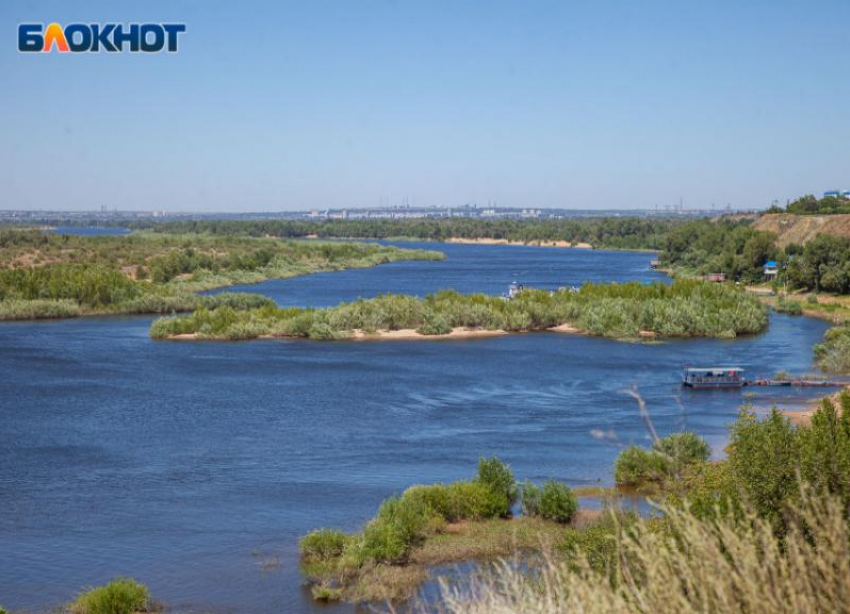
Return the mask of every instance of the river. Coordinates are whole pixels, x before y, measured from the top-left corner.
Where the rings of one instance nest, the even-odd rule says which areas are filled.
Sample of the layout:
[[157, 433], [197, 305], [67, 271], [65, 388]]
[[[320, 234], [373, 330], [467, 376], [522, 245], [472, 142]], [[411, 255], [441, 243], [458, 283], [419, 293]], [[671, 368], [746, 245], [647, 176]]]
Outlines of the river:
[[[649, 441], [628, 387], [638, 386], [660, 435], [688, 427], [719, 448], [740, 405], [747, 400], [766, 408], [776, 400], [762, 390], [750, 399], [739, 391], [682, 391], [677, 373], [684, 364], [733, 364], [745, 367], [752, 376], [812, 371], [811, 350], [828, 325], [818, 320], [773, 315], [766, 334], [732, 341], [692, 340], [643, 345], [546, 332], [462, 341], [315, 342], [304, 341], [206, 342], [152, 342], [147, 335], [151, 317], [103, 317], [44, 322], [3, 323], [0, 329], [0, 602], [5, 608], [38, 610], [69, 600], [81, 589], [125, 574], [144, 582], [174, 610], [266, 614], [270, 612], [351, 612], [352, 606], [314, 606], [297, 569], [297, 537], [318, 525], [355, 529], [372, 516], [381, 500], [413, 483], [469, 478], [480, 455], [497, 455], [510, 464], [519, 479], [562, 479], [573, 485], [611, 484], [613, 462], [621, 446]], [[513, 279], [544, 289], [593, 281], [663, 279], [648, 268], [653, 254], [524, 247], [422, 244], [449, 254], [445, 262], [415, 262], [266, 282], [241, 289], [267, 294], [283, 305], [326, 305], [385, 292], [425, 293], [447, 287], [500, 294]]]

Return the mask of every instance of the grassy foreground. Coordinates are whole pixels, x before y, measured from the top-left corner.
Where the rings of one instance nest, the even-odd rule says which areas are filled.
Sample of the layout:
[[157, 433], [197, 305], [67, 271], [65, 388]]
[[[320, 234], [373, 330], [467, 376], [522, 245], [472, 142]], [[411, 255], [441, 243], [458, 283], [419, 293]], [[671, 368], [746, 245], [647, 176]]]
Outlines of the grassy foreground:
[[444, 335], [457, 328], [486, 331], [537, 331], [567, 325], [585, 333], [625, 339], [636, 339], [642, 336], [680, 337], [714, 337], [733, 338], [739, 335], [761, 332], [767, 325], [767, 311], [756, 298], [733, 287], [681, 279], [670, 286], [661, 283], [587, 284], [577, 292], [565, 289], [552, 293], [539, 290], [527, 290], [511, 301], [481, 294], [463, 295], [453, 291], [442, 291], [423, 299], [402, 295], [387, 295], [340, 305], [330, 309], [264, 308], [239, 311], [230, 309], [199, 310], [189, 316], [159, 319], [153, 323], [149, 334], [157, 340], [181, 335], [199, 339], [252, 339], [260, 337], [282, 337], [320, 339], [345, 339], [362, 332], [374, 334], [383, 331], [411, 330], [423, 335]]
[[369, 267], [402, 260], [435, 260], [445, 258], [440, 252], [409, 250], [371, 244], [286, 241], [265, 238], [150, 235], [109, 237], [83, 237], [45, 234], [38, 231], [18, 230], [0, 230], [0, 320], [70, 317], [93, 314], [168, 313], [225, 307], [238, 310], [273, 306], [273, 302], [263, 297], [245, 294], [216, 298], [195, 296], [199, 291], [236, 284], [254, 283], [273, 278], [284, 278], [317, 272]]

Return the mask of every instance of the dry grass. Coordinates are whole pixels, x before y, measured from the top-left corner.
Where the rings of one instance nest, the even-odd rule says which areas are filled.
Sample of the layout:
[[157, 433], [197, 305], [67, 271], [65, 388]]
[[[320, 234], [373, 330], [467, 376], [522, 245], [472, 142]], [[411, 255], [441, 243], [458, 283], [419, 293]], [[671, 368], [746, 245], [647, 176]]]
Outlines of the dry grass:
[[810, 215], [780, 214], [764, 214], [751, 225], [756, 230], [775, 233], [777, 237], [777, 244], [783, 248], [790, 244], [804, 244], [823, 233], [846, 237], [850, 237], [850, 214]]
[[757, 614], [850, 613], [850, 534], [845, 514], [837, 500], [807, 495], [784, 542], [777, 540], [768, 524], [751, 516], [745, 524], [735, 524], [731, 521], [705, 522], [682, 510], [664, 509], [667, 530], [659, 531], [646, 522], [639, 523], [631, 536], [623, 538], [619, 546], [620, 580], [612, 584], [607, 576], [593, 571], [585, 564], [567, 566], [551, 561], [541, 566], [537, 574], [529, 575], [518, 571], [515, 565], [502, 564], [495, 573], [480, 573], [462, 585], [443, 584], [443, 611], [447, 614], [552, 614], [563, 613], [602, 614]]

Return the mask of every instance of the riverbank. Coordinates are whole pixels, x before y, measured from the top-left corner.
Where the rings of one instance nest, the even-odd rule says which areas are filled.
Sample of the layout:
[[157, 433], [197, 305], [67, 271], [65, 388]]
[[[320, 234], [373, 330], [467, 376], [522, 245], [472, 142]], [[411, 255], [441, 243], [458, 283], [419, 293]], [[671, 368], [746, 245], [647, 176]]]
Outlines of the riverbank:
[[[0, 320], [50, 319], [96, 315], [159, 314], [191, 311], [203, 306], [214, 307], [216, 299], [195, 296], [200, 292], [239, 284], [243, 285], [316, 273], [371, 267], [389, 263], [414, 260], [441, 260], [446, 257], [441, 252], [362, 243], [284, 241], [276, 239], [151, 235], [80, 237], [45, 235], [39, 232], [3, 230], [0, 234]], [[230, 299], [229, 306], [239, 309], [265, 305], [270, 299], [245, 294], [244, 301]]]

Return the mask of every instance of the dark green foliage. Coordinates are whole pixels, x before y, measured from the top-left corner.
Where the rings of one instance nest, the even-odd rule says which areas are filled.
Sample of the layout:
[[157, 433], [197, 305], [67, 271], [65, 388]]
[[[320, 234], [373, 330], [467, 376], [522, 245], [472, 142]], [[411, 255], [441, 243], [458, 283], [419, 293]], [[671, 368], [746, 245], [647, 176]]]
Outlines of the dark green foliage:
[[725, 460], [716, 462], [697, 463], [688, 467], [684, 474], [682, 484], [691, 510], [698, 518], [706, 518], [725, 517], [730, 514], [739, 515], [742, 511], [740, 495], [729, 461]]
[[24, 268], [0, 270], [0, 301], [11, 299], [27, 300], [50, 299], [71, 299], [86, 307], [100, 307], [122, 302], [138, 297], [143, 291], [138, 284], [117, 271], [101, 265], [60, 264], [37, 268]]
[[817, 491], [837, 496], [843, 501], [850, 519], [850, 393], [844, 392], [840, 399], [843, 412], [839, 415], [831, 401], [827, 398], [814, 413], [810, 424], [795, 427], [775, 409], [762, 421], [753, 413], [743, 409], [732, 429], [727, 460], [716, 463], [696, 463], [686, 473], [684, 481], [686, 495], [694, 512], [701, 517], [712, 517], [716, 514], [740, 513], [746, 507], [750, 507], [761, 517], [769, 521], [777, 533], [784, 534], [788, 525], [787, 513], [801, 493], [801, 481]]
[[796, 255], [788, 260], [786, 274], [787, 281], [789, 288], [808, 290], [818, 292], [831, 292], [841, 294], [850, 293], [850, 238], [835, 236], [827, 234], [820, 234], [800, 248], [795, 247]]
[[454, 522], [466, 520], [476, 520], [499, 517], [505, 514], [505, 500], [502, 494], [491, 489], [489, 485], [477, 481], [459, 481], [444, 485], [438, 484], [427, 486], [414, 486], [405, 491], [403, 498], [421, 498], [437, 514], [447, 522]]
[[[850, 213], [850, 200], [843, 197], [828, 196], [818, 199], [812, 195], [806, 195], [790, 203], [785, 210], [786, 212], [801, 215]], [[780, 212], [783, 210], [780, 209], [773, 212]]]
[[402, 496], [386, 499], [379, 509], [377, 516], [365, 527], [363, 538], [363, 550], [366, 557], [378, 562], [400, 562], [404, 560], [412, 547], [419, 543], [439, 519], [436, 514], [423, 500], [416, 497], [406, 498]]
[[504, 501], [499, 515], [507, 517], [510, 513], [511, 509], [517, 499], [517, 487], [513, 474], [508, 466], [496, 457], [486, 458], [479, 459], [477, 481], [485, 485], [493, 492], [501, 496]]
[[798, 492], [797, 477], [800, 459], [798, 453], [797, 431], [778, 410], [773, 409], [765, 420], [759, 421], [754, 413], [743, 409], [732, 429], [728, 453], [728, 461], [735, 486], [757, 513], [778, 528], [783, 524], [782, 513], [786, 504]]
[[689, 432], [681, 432], [666, 436], [653, 443], [652, 449], [647, 450], [633, 445], [623, 450], [618, 457], [615, 466], [615, 478], [618, 485], [627, 486], [640, 486], [645, 484], [661, 482], [667, 479], [680, 476], [681, 472], [690, 465], [705, 462], [711, 455], [710, 446], [696, 434]]
[[840, 397], [841, 414], [837, 412], [834, 403], [829, 399], [824, 399], [820, 409], [813, 414], [810, 426], [800, 428], [798, 434], [799, 462], [801, 477], [819, 489], [841, 497], [849, 514], [850, 512], [850, 392], [844, 390]]
[[687, 465], [707, 461], [711, 455], [711, 448], [704, 440], [694, 433], [686, 431], [666, 436], [653, 443], [653, 449], [665, 456], [670, 463], [672, 471], [677, 472]]
[[665, 457], [657, 452], [632, 445], [620, 452], [615, 464], [615, 479], [617, 484], [623, 486], [638, 486], [648, 483], [659, 482], [665, 479], [669, 473], [669, 463]]
[[578, 501], [576, 496], [570, 488], [564, 484], [552, 480], [544, 482], [540, 495], [538, 507], [538, 515], [545, 519], [561, 523], [567, 523], [571, 521], [578, 508]]
[[492, 220], [467, 218], [394, 220], [300, 221], [269, 220], [263, 221], [195, 221], [160, 223], [149, 221], [138, 222], [131, 226], [166, 233], [200, 233], [221, 236], [249, 235], [256, 237], [268, 236], [294, 238], [317, 235], [322, 238], [374, 238], [381, 239], [397, 237], [442, 241], [452, 238], [476, 239], [490, 238], [529, 243], [544, 241], [567, 241], [573, 243], [588, 243], [596, 247], [631, 249], [657, 249], [661, 247], [665, 233], [680, 222], [670, 219], [624, 218], [602, 218], [547, 220]]
[[664, 249], [659, 256], [663, 265], [699, 274], [725, 273], [728, 279], [746, 282], [757, 282], [763, 280], [763, 266], [766, 261], [778, 259], [781, 253], [774, 243], [775, 237], [770, 234], [754, 230], [744, 223], [727, 221], [717, 222], [703, 219], [672, 227], [666, 235]]
[[146, 586], [128, 578], [119, 578], [106, 585], [92, 589], [78, 596], [76, 600], [69, 605], [69, 610], [74, 614], [130, 614], [147, 611], [150, 604], [150, 595]]

